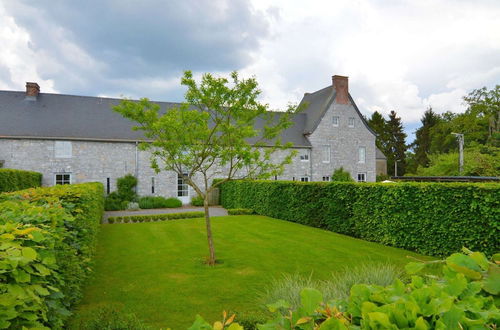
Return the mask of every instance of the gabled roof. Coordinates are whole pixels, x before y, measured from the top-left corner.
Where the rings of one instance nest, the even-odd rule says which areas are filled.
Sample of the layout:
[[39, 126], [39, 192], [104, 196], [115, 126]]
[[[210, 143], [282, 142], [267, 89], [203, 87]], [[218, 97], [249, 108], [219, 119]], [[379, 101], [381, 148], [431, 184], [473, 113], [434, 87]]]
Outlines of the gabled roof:
[[[40, 93], [35, 100], [26, 98], [25, 92], [9, 91], [0, 91], [0, 138], [33, 138], [79, 140], [112, 141], [120, 141], [125, 142], [141, 140], [145, 139], [141, 131], [132, 131], [134, 123], [111, 110], [111, 106], [119, 104], [120, 99], [44, 93]], [[291, 142], [298, 147], [311, 147], [310, 143], [303, 134], [307, 115], [301, 112], [292, 118], [295, 124], [282, 133], [282, 142]], [[163, 102], [155, 102], [164, 110], [180, 105], [179, 103]], [[257, 120], [256, 127], [263, 127], [264, 120]]]
[[[307, 114], [307, 122], [305, 126], [304, 134], [310, 134], [315, 130], [321, 121], [328, 109], [335, 99], [336, 93], [335, 89], [331, 85], [312, 93], [305, 93], [304, 96], [299, 105], [303, 105], [307, 103], [307, 107], [302, 112]], [[362, 115], [350, 94], [348, 94], [351, 103], [358, 114], [363, 124], [373, 135], [377, 135], [369, 126]]]

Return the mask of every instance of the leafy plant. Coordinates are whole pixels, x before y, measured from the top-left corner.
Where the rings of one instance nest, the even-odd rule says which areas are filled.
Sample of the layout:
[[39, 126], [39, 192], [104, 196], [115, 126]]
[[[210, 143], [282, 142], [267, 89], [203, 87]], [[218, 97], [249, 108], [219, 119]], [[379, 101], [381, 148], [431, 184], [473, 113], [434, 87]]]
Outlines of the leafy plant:
[[121, 200], [130, 202], [135, 200], [137, 196], [135, 190], [136, 185], [137, 187], [137, 178], [130, 174], [128, 174], [123, 177], [117, 179], [117, 191], [119, 196]]
[[28, 171], [12, 169], [5, 169], [3, 167], [0, 171], [0, 192], [7, 192], [30, 188], [39, 187], [41, 186], [42, 178], [42, 174], [37, 172]]
[[204, 206], [204, 198], [198, 195], [191, 198], [191, 205], [199, 207]]
[[204, 212], [183, 212], [181, 213], [169, 213], [165, 214], [143, 215], [122, 216], [120, 217], [109, 217], [107, 221], [114, 221], [109, 223], [119, 222], [117, 220], [117, 218], [123, 219], [121, 220], [126, 223], [131, 222], [157, 221], [178, 219], [199, 218], [204, 216]]
[[227, 209], [228, 215], [250, 215], [254, 213], [255, 212], [251, 209], [240, 208], [237, 208], [233, 209]]
[[341, 167], [336, 169], [335, 169], [332, 175], [332, 181], [339, 182], [354, 182], [354, 180], [349, 172], [343, 169], [345, 168]]

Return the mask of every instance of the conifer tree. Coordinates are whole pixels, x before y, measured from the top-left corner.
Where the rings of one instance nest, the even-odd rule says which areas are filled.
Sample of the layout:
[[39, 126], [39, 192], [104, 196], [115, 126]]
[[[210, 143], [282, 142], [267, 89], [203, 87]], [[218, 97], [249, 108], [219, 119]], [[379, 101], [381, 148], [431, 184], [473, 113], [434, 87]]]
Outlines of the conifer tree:
[[387, 154], [386, 152], [388, 171], [389, 175], [395, 175], [394, 164], [398, 160], [398, 176], [404, 175], [406, 167], [406, 154], [407, 146], [405, 141], [406, 135], [403, 130], [403, 126], [400, 117], [397, 117], [396, 111], [390, 111], [389, 118], [386, 122], [387, 131], [388, 137]]

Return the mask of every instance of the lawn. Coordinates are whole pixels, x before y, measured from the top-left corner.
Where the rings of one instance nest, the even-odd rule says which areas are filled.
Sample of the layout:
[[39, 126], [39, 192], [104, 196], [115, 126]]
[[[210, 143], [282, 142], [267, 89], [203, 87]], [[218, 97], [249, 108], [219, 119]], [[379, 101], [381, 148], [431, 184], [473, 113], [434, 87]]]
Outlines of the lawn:
[[100, 233], [94, 278], [88, 283], [79, 309], [83, 311], [89, 308], [110, 304], [118, 305], [128, 312], [132, 312], [152, 326], [160, 328], [184, 329], [193, 322], [195, 315], [199, 313], [211, 322], [218, 319], [222, 310], [250, 313], [258, 310], [256, 294], [264, 288], [270, 279], [279, 277], [285, 273], [313, 274], [314, 279], [327, 279], [334, 272], [345, 266], [354, 265], [369, 261], [391, 262], [402, 266], [408, 262], [407, 255], [418, 256], [407, 251], [360, 240], [318, 229], [262, 216], [227, 216], [213, 218], [213, 229], [217, 258], [223, 262], [212, 268], [203, 263], [208, 250], [203, 219], [191, 219], [149, 223], [103, 225]]

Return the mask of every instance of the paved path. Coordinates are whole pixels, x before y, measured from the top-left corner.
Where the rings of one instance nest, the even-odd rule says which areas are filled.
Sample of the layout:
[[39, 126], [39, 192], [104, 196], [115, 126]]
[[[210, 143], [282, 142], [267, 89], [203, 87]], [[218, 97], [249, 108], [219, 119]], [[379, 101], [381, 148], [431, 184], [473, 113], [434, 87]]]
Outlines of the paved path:
[[[174, 208], [150, 209], [142, 209], [135, 211], [108, 211], [104, 213], [103, 222], [107, 224], [107, 218], [111, 216], [119, 216], [140, 215], [155, 214], [178, 213], [198, 211], [204, 211], [203, 207], [199, 207], [185, 206], [186, 207]], [[227, 215], [227, 210], [219, 206], [210, 206], [209, 211], [211, 216], [223, 216]]]

